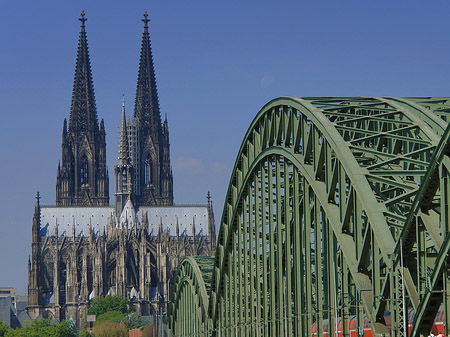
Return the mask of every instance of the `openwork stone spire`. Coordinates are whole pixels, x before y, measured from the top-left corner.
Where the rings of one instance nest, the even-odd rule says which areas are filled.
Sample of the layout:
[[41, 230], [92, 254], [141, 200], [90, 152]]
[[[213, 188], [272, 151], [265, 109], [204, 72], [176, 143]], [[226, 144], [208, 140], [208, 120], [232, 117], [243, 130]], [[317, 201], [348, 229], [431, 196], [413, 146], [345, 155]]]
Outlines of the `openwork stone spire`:
[[122, 118], [120, 135], [119, 154], [118, 152], [119, 165], [124, 165], [129, 164], [130, 155], [129, 154], [129, 147], [127, 133], [127, 128], [125, 110], [125, 101], [124, 96], [123, 94], [122, 107]]
[[131, 162], [129, 142], [128, 141], [128, 130], [125, 111], [125, 100], [123, 94], [122, 105], [122, 119], [119, 139], [118, 158], [118, 164], [114, 167], [116, 187], [115, 188], [115, 197], [116, 215], [120, 217], [128, 200], [134, 200], [133, 182], [134, 170]]
[[158, 136], [161, 132], [161, 117], [159, 107], [154, 67], [149, 33], [148, 30], [148, 23], [149, 21], [147, 12], [145, 12], [143, 21], [144, 23], [144, 29], [141, 48], [136, 95], [134, 117], [138, 118], [139, 122], [139, 128], [147, 134], [149, 132], [154, 136]]
[[81, 22], [81, 30], [80, 30], [76, 63], [73, 88], [71, 110], [69, 124], [69, 132], [77, 133], [86, 132], [98, 132], [98, 125], [96, 108], [91, 69], [85, 27], [86, 20], [84, 11], [82, 11], [79, 19]]
[[99, 130], [88, 48], [85, 27], [86, 19], [83, 10], [80, 17], [81, 27], [78, 43], [71, 108], [68, 129], [66, 120], [64, 120], [62, 136], [62, 150], [61, 165], [58, 169], [56, 188], [56, 205], [61, 206], [90, 205], [109, 205], [109, 180], [106, 165], [106, 144], [105, 139], [106, 135], [103, 120], [101, 121]]

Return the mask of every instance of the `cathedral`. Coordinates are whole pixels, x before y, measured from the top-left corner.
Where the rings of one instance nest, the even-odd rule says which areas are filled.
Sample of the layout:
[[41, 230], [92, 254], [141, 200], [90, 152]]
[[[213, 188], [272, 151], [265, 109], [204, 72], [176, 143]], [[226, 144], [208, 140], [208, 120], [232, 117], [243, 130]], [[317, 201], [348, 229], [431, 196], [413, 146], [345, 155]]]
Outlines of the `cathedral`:
[[37, 194], [32, 226], [32, 255], [28, 262], [28, 312], [32, 319], [42, 317], [54, 320], [73, 319], [79, 329], [83, 327], [90, 302], [98, 296], [119, 295], [128, 298], [140, 315], [147, 315], [157, 312], [166, 312], [172, 284], [178, 265], [185, 255], [214, 255], [216, 240], [213, 209], [209, 191], [206, 205], [180, 206], [173, 204], [173, 180], [170, 159], [169, 131], [166, 117], [162, 123], [158, 97], [148, 26], [149, 18], [145, 13], [134, 110], [133, 117], [127, 117], [123, 100], [117, 164], [114, 168], [115, 185], [114, 204], [109, 203], [109, 176], [106, 160], [105, 124], [102, 118], [99, 124], [97, 113], [85, 25], [86, 19], [82, 11], [69, 121], [63, 120], [61, 160], [58, 164], [56, 182], [56, 206], [41, 206], [39, 193]]

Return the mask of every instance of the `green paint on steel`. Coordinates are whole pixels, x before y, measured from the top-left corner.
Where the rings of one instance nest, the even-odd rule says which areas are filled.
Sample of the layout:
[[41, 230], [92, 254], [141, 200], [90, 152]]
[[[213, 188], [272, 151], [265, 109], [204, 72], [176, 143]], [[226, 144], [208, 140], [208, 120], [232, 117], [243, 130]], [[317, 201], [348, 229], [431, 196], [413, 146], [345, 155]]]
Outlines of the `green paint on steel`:
[[209, 293], [211, 282], [211, 278], [214, 266], [214, 257], [210, 256], [195, 256], [193, 257], [187, 257], [183, 259], [177, 271], [174, 284], [174, 288], [169, 309], [169, 326], [175, 335], [184, 335], [202, 336], [209, 334], [210, 322], [207, 311], [208, 309]]
[[[445, 326], [450, 325], [450, 279], [447, 258], [450, 247], [450, 129], [446, 129], [450, 106], [450, 98], [307, 97], [303, 98], [282, 97], [269, 102], [258, 113], [248, 129], [239, 151], [227, 191], [215, 257], [185, 259], [178, 270], [170, 310], [171, 329], [175, 336], [248, 336], [285, 335], [310, 336], [314, 325], [318, 336], [327, 332], [332, 335], [338, 321], [346, 323], [353, 316], [360, 327], [365, 316], [374, 335], [388, 334], [389, 330], [383, 317], [386, 310], [391, 312], [391, 336], [403, 336], [410, 308], [417, 311], [412, 334], [429, 331], [438, 308], [443, 302]], [[349, 335], [348, 324], [343, 324], [344, 333]]]

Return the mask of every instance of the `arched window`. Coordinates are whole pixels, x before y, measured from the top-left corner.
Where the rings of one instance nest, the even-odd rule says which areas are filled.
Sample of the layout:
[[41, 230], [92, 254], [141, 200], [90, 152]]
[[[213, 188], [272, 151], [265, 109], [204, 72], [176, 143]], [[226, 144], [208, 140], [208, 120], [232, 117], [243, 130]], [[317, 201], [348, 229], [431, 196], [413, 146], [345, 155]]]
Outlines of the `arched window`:
[[59, 280], [59, 303], [64, 304], [66, 303], [66, 289], [67, 283], [66, 285], [67, 279], [67, 264], [68, 266], [67, 256], [65, 256], [61, 258], [59, 265], [59, 273], [60, 271]]
[[86, 156], [84, 155], [81, 160], [81, 169], [80, 173], [81, 179], [81, 185], [84, 185], [89, 183], [88, 176], [89, 178], [88, 169], [88, 160]]
[[54, 260], [52, 255], [47, 250], [43, 255], [43, 263], [41, 269], [42, 284], [44, 292], [48, 293], [49, 292], [53, 292], [54, 272]]
[[145, 164], [144, 171], [144, 183], [147, 185], [152, 183], [152, 161], [149, 155], [147, 157], [144, 164]]

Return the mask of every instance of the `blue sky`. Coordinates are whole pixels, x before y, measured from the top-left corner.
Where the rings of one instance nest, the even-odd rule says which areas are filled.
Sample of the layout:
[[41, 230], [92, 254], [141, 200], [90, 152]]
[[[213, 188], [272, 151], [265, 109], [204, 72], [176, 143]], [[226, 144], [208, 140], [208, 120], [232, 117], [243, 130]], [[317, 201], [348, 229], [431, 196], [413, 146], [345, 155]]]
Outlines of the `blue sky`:
[[[35, 193], [39, 190], [44, 204], [54, 204], [57, 163], [60, 157], [62, 123], [69, 113], [81, 8], [86, 11], [88, 36], [98, 115], [106, 121], [108, 166], [111, 174], [117, 157], [117, 129], [120, 121], [122, 93], [125, 93], [127, 114], [132, 114], [136, 86], [138, 63], [143, 26], [141, 19], [145, 9], [151, 15], [150, 31], [162, 114], [168, 115], [176, 203], [205, 203], [208, 189], [212, 193], [217, 225], [219, 225], [228, 181], [241, 140], [256, 113], [268, 100], [281, 96], [450, 96], [450, 19], [450, 1], [198, 1], [54, 1], [10, 1], [2, 3], [0, 26], [0, 95], [1, 113], [0, 134], [1, 182], [0, 223], [0, 286], [14, 286], [24, 293], [27, 281], [26, 262], [30, 253], [31, 225]], [[114, 180], [110, 177], [112, 202]]]

